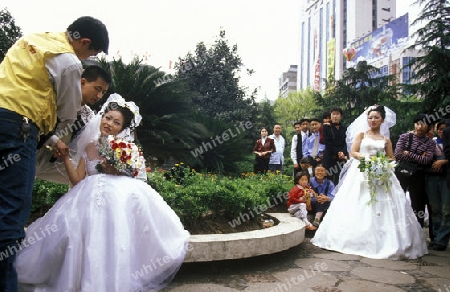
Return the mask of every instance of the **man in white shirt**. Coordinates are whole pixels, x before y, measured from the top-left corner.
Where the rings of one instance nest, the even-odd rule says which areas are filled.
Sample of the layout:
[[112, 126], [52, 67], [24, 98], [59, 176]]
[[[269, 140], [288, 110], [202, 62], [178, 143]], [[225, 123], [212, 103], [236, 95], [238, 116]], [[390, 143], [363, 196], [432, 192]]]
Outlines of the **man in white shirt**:
[[310, 119], [306, 118], [302, 118], [300, 121], [301, 126], [301, 130], [302, 138], [304, 139], [310, 135]]
[[[294, 165], [294, 175], [301, 170], [300, 161], [303, 157], [306, 150], [306, 145], [305, 141], [309, 135], [309, 119], [304, 118], [299, 121], [294, 123], [294, 127], [296, 134], [293, 136], [291, 144], [291, 150], [290, 155]], [[301, 142], [300, 144], [298, 143], [299, 139]], [[301, 135], [301, 141], [299, 138]]]
[[276, 151], [272, 153], [270, 158], [269, 165], [269, 170], [274, 173], [281, 173], [284, 160], [285, 139], [281, 136], [282, 129], [281, 125], [277, 124], [274, 127], [274, 133], [268, 137], [273, 138], [276, 150]]
[[[47, 135], [40, 137], [36, 160], [36, 178], [63, 184], [69, 184], [70, 182], [66, 173], [63, 163], [56, 162], [57, 157], [55, 151], [56, 145], [59, 141], [67, 145], [71, 140], [82, 127], [93, 117], [94, 113], [88, 105], [93, 105], [101, 99], [108, 89], [111, 82], [111, 78], [107, 72], [97, 65], [92, 65], [85, 68], [81, 76], [81, 88], [82, 102], [78, 106], [78, 113], [76, 119], [64, 119], [63, 122], [58, 122], [54, 130]], [[58, 107], [57, 112], [58, 117], [63, 114]]]

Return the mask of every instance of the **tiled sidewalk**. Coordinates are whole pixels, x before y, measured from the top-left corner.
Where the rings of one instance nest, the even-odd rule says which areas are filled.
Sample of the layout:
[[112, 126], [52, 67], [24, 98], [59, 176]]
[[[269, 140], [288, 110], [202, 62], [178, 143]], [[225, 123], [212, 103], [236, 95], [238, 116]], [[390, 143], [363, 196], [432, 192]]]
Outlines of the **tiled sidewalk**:
[[247, 259], [216, 262], [210, 263], [191, 263], [183, 265], [173, 282], [164, 292], [215, 291], [266, 291], [270, 292], [293, 291], [335, 291], [393, 291], [450, 291], [450, 247], [445, 251], [431, 251], [419, 260], [400, 261], [384, 260], [375, 260], [352, 255], [346, 255], [317, 248], [310, 243], [311, 234], [307, 232], [305, 240], [298, 246], [280, 253]]

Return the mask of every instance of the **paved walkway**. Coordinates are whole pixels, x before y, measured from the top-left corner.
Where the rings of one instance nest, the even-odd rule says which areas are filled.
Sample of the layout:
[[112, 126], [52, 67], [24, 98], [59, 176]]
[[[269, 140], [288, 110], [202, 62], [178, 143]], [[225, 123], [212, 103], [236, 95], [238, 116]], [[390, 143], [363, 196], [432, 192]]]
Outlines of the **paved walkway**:
[[401, 261], [383, 260], [375, 260], [353, 255], [347, 255], [320, 249], [309, 243], [313, 233], [308, 231], [304, 242], [296, 247], [280, 253], [247, 259], [205, 263], [185, 263], [170, 286], [162, 291], [167, 292], [238, 291], [266, 291], [271, 292], [294, 291], [328, 292], [367, 291], [386, 291], [390, 292], [405, 291], [435, 291], [450, 292], [450, 246], [445, 252], [429, 250], [429, 254], [418, 260]]

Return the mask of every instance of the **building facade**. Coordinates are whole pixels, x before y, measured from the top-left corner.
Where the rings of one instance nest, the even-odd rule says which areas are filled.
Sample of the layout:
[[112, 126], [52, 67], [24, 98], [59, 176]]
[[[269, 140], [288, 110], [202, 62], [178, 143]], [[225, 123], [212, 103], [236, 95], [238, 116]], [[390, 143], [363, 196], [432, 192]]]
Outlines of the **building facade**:
[[282, 98], [286, 98], [289, 92], [293, 92], [297, 91], [297, 80], [298, 70], [297, 72], [298, 65], [290, 65], [288, 71], [284, 72], [279, 79], [279, 94]]
[[345, 48], [349, 50], [347, 57], [353, 53], [349, 45], [395, 19], [396, 11], [396, 0], [304, 0], [301, 10], [300, 37], [300, 51], [298, 81], [297, 88], [304, 89], [310, 87], [316, 90], [323, 89], [325, 82], [332, 77], [336, 80], [340, 79], [344, 70], [348, 67], [347, 60], [343, 53]]
[[359, 61], [366, 61], [368, 64], [380, 69], [379, 77], [390, 75], [395, 76], [392, 86], [396, 83], [403, 83], [410, 84], [413, 76], [411, 69], [407, 66], [413, 58], [419, 56], [418, 51], [406, 49], [411, 45], [412, 41], [410, 37], [409, 26], [409, 13], [394, 19], [353, 42], [349, 44], [348, 54], [344, 56], [347, 68], [355, 67]]

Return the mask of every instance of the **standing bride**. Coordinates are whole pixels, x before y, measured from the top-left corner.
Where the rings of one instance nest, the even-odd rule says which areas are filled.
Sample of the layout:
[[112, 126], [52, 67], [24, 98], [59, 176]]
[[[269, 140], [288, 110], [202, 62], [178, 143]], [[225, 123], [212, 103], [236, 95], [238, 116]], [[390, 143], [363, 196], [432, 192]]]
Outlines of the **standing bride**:
[[395, 113], [382, 106], [372, 106], [359, 117], [354, 122], [348, 129], [348, 139], [353, 142], [351, 149], [352, 159], [348, 162], [347, 169], [339, 184], [333, 201], [311, 243], [319, 247], [348, 254], [353, 254], [376, 259], [415, 259], [427, 253], [425, 235], [418, 222], [392, 169], [387, 170], [391, 182], [387, 190], [382, 186], [376, 186], [374, 199], [364, 174], [359, 168], [362, 157], [366, 160], [378, 153], [382, 153], [391, 159], [394, 159], [391, 140], [389, 138], [389, 128], [395, 124]]
[[183, 227], [178, 217], [158, 193], [143, 181], [120, 173], [105, 161], [99, 154], [99, 148], [105, 140], [100, 138], [111, 135], [132, 140], [133, 135], [132, 128], [140, 123], [139, 108], [132, 102], [127, 102], [117, 94], [112, 94], [100, 112], [87, 125], [75, 143], [71, 145], [77, 151], [72, 160], [78, 165], [75, 169], [68, 157], [64, 157], [65, 165], [73, 187], [42, 217], [29, 226], [26, 237], [21, 246], [17, 261], [17, 268], [20, 291], [84, 291], [88, 292], [115, 291], [156, 291], [168, 285], [183, 262], [186, 254], [189, 234]]

